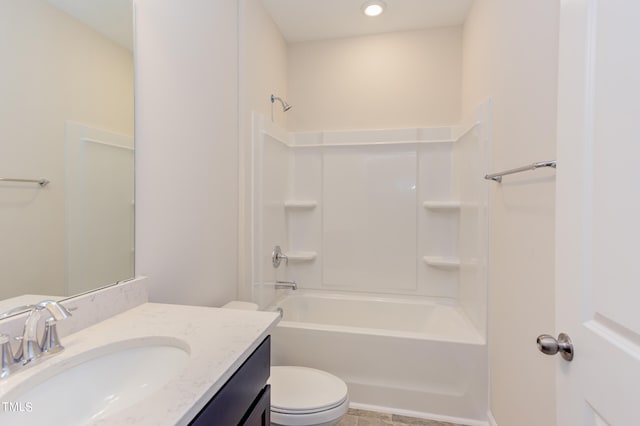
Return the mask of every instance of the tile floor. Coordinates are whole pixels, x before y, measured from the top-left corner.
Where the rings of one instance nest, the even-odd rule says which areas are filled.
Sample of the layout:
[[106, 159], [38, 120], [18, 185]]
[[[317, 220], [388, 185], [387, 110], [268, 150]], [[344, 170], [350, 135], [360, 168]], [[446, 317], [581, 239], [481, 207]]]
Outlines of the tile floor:
[[430, 420], [416, 418], [369, 411], [353, 409], [349, 409], [348, 414], [339, 422], [337, 426], [418, 426], [464, 426], [446, 422]]

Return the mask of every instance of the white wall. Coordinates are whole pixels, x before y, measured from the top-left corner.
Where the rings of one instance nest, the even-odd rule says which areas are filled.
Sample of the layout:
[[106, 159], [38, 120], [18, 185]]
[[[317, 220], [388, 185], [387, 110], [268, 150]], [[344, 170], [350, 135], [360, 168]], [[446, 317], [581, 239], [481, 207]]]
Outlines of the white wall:
[[[286, 66], [287, 46], [278, 29], [264, 8], [261, 0], [240, 0], [239, 5], [239, 167], [239, 213], [240, 217], [239, 244], [238, 297], [248, 301], [251, 297], [251, 195], [250, 189], [251, 175], [252, 112], [261, 114], [269, 121], [271, 117], [271, 109], [270, 94], [287, 98], [287, 71]], [[273, 109], [275, 122], [282, 127], [286, 127], [287, 116], [277, 104]]]
[[0, 188], [0, 234], [3, 242], [0, 246], [0, 268], [2, 272], [1, 299], [26, 293], [65, 295], [65, 120], [72, 120], [121, 134], [133, 135], [133, 58], [130, 52], [43, 1], [38, 0], [0, 1], [0, 56], [2, 60], [0, 94], [0, 177], [25, 178], [48, 178], [51, 182], [45, 189], [33, 184], [17, 184], [1, 183]]
[[478, 108], [476, 116], [477, 123], [469, 122], [459, 128], [463, 133], [454, 147], [453, 157], [454, 183], [456, 198], [461, 203], [458, 218], [458, 254], [461, 263], [459, 272], [458, 293], [458, 302], [481, 335], [486, 336], [487, 319], [488, 277], [488, 183], [481, 178], [489, 166], [488, 151], [491, 135], [491, 102], [486, 102]]
[[237, 2], [232, 0], [136, 0], [136, 172], [136, 274], [151, 277], [150, 297], [152, 301], [214, 306], [219, 305], [235, 297], [237, 276], [238, 182], [238, 83]]
[[[554, 307], [554, 195], [555, 183], [553, 170], [540, 171], [506, 177], [502, 184], [487, 182], [490, 188], [490, 278], [488, 326], [490, 361], [490, 407], [498, 425], [555, 425], [555, 359], [539, 354], [534, 341], [538, 334], [552, 332], [555, 328]], [[492, 171], [499, 171], [538, 161], [555, 159], [556, 91], [558, 27], [558, 3], [503, 0], [479, 0], [474, 3], [464, 29], [463, 111], [465, 117], [470, 115], [481, 102], [490, 96], [493, 100], [492, 141]]]
[[462, 34], [460, 26], [436, 29], [395, 33], [315, 42], [296, 43], [289, 45], [288, 66], [288, 102], [294, 106], [288, 113], [288, 130], [296, 131], [397, 128], [449, 125], [458, 123], [460, 109]]

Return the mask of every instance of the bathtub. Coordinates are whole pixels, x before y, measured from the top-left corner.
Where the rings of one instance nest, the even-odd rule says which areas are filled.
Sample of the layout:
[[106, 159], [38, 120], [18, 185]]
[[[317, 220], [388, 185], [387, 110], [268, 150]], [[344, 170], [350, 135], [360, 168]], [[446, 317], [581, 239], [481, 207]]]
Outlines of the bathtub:
[[423, 299], [331, 293], [297, 290], [276, 301], [270, 309], [282, 309], [283, 317], [272, 336], [272, 365], [298, 365], [322, 369], [338, 376], [347, 382], [352, 407], [472, 425], [486, 425], [487, 399], [487, 354], [485, 341], [459, 307], [451, 302]]

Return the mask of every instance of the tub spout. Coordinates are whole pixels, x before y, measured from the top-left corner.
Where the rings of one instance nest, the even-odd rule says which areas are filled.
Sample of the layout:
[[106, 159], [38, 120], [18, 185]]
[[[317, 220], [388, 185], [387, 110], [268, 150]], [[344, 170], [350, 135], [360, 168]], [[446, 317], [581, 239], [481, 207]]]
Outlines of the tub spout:
[[293, 290], [297, 290], [297, 285], [296, 281], [277, 281], [273, 282], [265, 282], [264, 285], [274, 286], [276, 290], [277, 289], [281, 289], [288, 288]]
[[276, 288], [290, 288], [293, 290], [297, 290], [297, 285], [296, 281], [276, 281]]

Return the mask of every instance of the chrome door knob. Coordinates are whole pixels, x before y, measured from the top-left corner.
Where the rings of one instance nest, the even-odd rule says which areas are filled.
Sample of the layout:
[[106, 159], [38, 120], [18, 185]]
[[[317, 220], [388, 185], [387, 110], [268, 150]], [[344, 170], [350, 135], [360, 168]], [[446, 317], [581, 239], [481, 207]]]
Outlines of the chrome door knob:
[[559, 352], [565, 361], [572, 361], [574, 354], [574, 349], [571, 340], [568, 335], [564, 333], [560, 333], [557, 339], [550, 335], [544, 334], [537, 337], [537, 348], [543, 353], [547, 355], [554, 355]]

